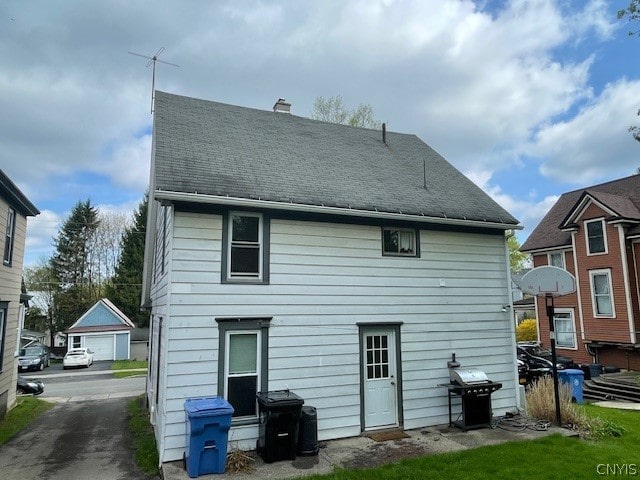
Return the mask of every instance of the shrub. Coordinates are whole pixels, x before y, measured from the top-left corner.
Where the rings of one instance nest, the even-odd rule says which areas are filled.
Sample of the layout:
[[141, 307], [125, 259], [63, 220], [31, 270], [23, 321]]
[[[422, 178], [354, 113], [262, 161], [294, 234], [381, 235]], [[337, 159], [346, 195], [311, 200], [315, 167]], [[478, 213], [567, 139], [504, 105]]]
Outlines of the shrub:
[[[526, 409], [528, 415], [538, 420], [544, 420], [554, 424], [556, 423], [556, 415], [553, 377], [547, 376], [540, 378], [532, 383], [526, 394]], [[589, 429], [586, 416], [579, 411], [572, 402], [572, 393], [571, 386], [565, 383], [560, 382], [559, 389], [561, 419], [564, 425], [582, 429]]]
[[527, 319], [520, 322], [516, 328], [516, 340], [520, 342], [521, 341], [537, 341], [537, 321], [534, 319]]

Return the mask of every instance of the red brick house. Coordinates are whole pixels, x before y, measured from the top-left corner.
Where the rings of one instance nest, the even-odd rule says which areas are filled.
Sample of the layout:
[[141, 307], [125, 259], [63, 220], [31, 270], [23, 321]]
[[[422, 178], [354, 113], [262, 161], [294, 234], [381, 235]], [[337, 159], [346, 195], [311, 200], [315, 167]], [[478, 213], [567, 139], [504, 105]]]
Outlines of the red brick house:
[[[521, 250], [532, 255], [534, 266], [551, 265], [565, 268], [577, 278], [577, 293], [555, 299], [555, 327], [557, 348], [560, 355], [571, 357], [578, 363], [598, 363], [628, 369], [640, 370], [640, 290], [638, 280], [640, 276], [640, 174], [564, 193], [523, 244]], [[544, 346], [549, 346], [549, 323], [545, 312], [544, 299], [537, 299], [536, 309], [539, 321], [539, 339]]]

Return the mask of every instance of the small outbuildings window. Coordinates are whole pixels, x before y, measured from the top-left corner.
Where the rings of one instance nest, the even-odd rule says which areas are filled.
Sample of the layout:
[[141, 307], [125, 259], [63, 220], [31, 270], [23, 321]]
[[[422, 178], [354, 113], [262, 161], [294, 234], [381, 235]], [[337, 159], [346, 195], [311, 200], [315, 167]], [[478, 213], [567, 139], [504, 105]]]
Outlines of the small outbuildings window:
[[587, 242], [588, 255], [606, 253], [607, 249], [604, 225], [604, 221], [601, 219], [590, 221], [585, 222]]
[[225, 266], [224, 271], [223, 282], [268, 283], [268, 252], [269, 222], [263, 214], [250, 212], [230, 212], [227, 217], [224, 235], [225, 246], [223, 262]]
[[4, 265], [11, 265], [14, 246], [15, 226], [15, 210], [9, 206], [7, 217], [6, 231], [5, 240], [3, 261]]
[[382, 227], [382, 237], [383, 255], [396, 256], [418, 256], [418, 235], [416, 230], [412, 229], [407, 229], [387, 227]]

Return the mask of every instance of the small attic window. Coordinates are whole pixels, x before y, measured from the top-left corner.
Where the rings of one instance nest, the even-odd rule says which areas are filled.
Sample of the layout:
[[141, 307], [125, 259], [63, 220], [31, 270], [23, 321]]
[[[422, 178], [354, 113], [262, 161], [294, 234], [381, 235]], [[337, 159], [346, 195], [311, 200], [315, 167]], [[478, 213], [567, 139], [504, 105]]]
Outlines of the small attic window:
[[417, 240], [418, 236], [416, 229], [407, 229], [388, 227], [383, 227], [382, 232], [382, 238], [383, 256], [409, 256], [414, 257], [418, 256]]

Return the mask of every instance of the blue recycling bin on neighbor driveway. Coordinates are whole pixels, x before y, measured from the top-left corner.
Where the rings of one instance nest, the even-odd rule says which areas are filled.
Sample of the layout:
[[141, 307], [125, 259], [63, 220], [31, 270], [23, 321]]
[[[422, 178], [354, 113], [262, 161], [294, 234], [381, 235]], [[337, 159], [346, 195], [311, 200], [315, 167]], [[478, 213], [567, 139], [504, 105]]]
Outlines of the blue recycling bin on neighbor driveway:
[[578, 403], [583, 403], [583, 391], [584, 371], [577, 369], [566, 369], [557, 371], [559, 380], [570, 385], [572, 393], [572, 400]]
[[193, 478], [201, 475], [213, 473], [223, 473], [225, 469], [228, 443], [228, 433], [231, 423], [231, 418], [234, 411], [233, 407], [223, 397], [204, 397], [186, 399], [184, 406], [187, 417], [187, 442], [185, 454], [185, 467], [189, 476]]

